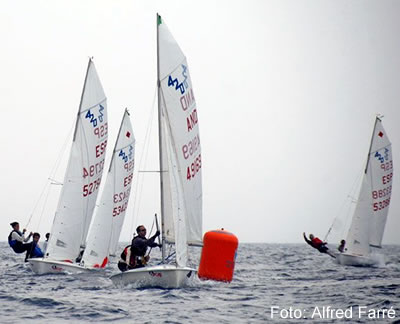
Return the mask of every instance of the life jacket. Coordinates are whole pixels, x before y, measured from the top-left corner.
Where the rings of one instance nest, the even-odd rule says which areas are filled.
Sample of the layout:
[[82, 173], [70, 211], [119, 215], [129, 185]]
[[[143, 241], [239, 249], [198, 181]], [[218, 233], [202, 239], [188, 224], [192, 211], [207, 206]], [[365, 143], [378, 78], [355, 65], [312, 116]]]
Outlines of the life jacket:
[[125, 261], [126, 261], [126, 259], [128, 248], [132, 247], [129, 245], [127, 246], [126, 246], [121, 254], [121, 259]]
[[22, 234], [21, 232], [16, 230], [12, 230], [9, 235], [8, 238], [8, 242], [11, 248], [17, 253], [21, 253], [20, 250], [23, 244], [22, 242], [16, 240], [12, 240], [12, 236], [13, 232], [15, 232], [21, 236], [22, 236]]
[[315, 237], [311, 240], [313, 247], [318, 248], [320, 248], [323, 244], [323, 242], [317, 237]]

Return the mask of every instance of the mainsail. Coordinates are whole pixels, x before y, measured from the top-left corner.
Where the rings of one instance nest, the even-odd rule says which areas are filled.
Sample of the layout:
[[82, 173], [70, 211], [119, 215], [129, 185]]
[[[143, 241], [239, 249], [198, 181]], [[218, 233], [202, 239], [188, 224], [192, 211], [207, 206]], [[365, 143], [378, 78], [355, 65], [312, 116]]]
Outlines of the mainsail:
[[109, 254], [115, 254], [127, 207], [130, 195], [135, 161], [135, 140], [130, 120], [128, 111], [125, 110], [116, 142], [106, 180], [98, 207], [91, 225], [87, 241], [87, 245], [82, 258], [83, 263], [87, 267], [105, 267], [108, 261]]
[[364, 255], [368, 254], [370, 250], [369, 246], [381, 247], [381, 245], [388, 213], [390, 203], [392, 188], [393, 165], [392, 156], [391, 144], [383, 127], [381, 120], [377, 117], [376, 119], [366, 166], [359, 197], [355, 211], [346, 241], [347, 252]]
[[176, 243], [177, 265], [185, 266], [187, 257], [187, 243], [191, 244], [200, 245], [202, 240], [202, 192], [201, 151], [196, 104], [186, 57], [183, 53], [162, 19], [158, 15], [158, 62], [159, 84], [159, 118], [161, 181], [163, 239], [169, 243]]
[[80, 247], [84, 246], [96, 201], [102, 177], [108, 135], [107, 122], [107, 101], [93, 62], [89, 59], [79, 110], [77, 116], [73, 141], [68, 164], [52, 228], [47, 252], [45, 257], [54, 260], [67, 260], [73, 262], [80, 252]]

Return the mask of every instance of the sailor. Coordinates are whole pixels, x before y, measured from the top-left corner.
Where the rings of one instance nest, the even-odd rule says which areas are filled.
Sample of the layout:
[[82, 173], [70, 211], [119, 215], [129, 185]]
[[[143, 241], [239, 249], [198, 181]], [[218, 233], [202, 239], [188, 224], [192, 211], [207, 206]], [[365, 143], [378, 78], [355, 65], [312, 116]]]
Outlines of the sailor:
[[146, 229], [142, 224], [135, 229], [138, 235], [133, 238], [131, 245], [126, 246], [121, 254], [121, 258], [118, 263], [118, 268], [123, 272], [132, 269], [144, 267], [150, 259], [150, 256], [146, 254], [148, 247], [161, 247], [162, 245], [154, 242], [156, 238], [161, 234], [158, 230], [150, 239], [146, 239]]
[[32, 242], [28, 243], [24, 242], [28, 242], [33, 233], [31, 232], [25, 239], [25, 235], [26, 229], [23, 229], [22, 234], [20, 231], [20, 227], [18, 222], [13, 222], [9, 224], [13, 227], [13, 229], [10, 233], [8, 237], [8, 242], [10, 246], [14, 251], [16, 253], [23, 253], [31, 249], [32, 247]]
[[36, 232], [35, 232], [32, 237], [31, 248], [28, 250], [27, 251], [25, 259], [25, 262], [27, 262], [27, 259], [30, 258], [34, 258], [43, 257], [44, 255], [44, 254], [40, 248], [38, 242], [40, 238], [40, 234]]
[[308, 240], [305, 233], [303, 231], [303, 236], [306, 242], [311, 246], [316, 249], [321, 253], [325, 253], [335, 258], [335, 255], [330, 252], [327, 246], [326, 247], [327, 242], [324, 242], [317, 237], [316, 237], [312, 234], [309, 235], [309, 239], [311, 240]]
[[50, 235], [50, 233], [46, 233], [45, 238], [47, 239], [43, 242], [42, 249], [43, 254], [46, 254], [48, 243]]
[[343, 253], [343, 252], [347, 250], [345, 247], [346, 242], [343, 238], [340, 242], [340, 245], [338, 247], [339, 252]]

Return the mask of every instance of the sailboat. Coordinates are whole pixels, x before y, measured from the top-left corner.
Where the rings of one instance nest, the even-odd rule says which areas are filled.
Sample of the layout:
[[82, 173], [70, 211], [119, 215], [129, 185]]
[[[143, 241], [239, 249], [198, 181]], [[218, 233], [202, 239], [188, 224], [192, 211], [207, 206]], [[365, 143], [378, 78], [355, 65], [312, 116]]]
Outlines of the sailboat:
[[130, 196], [135, 162], [135, 140], [129, 116], [128, 110], [126, 108], [121, 124], [108, 171], [107, 177], [97, 209], [89, 231], [86, 247], [83, 254], [80, 266], [87, 268], [104, 268], [107, 264], [110, 255], [115, 255]]
[[72, 145], [68, 163], [51, 231], [50, 238], [45, 256], [41, 258], [33, 258], [28, 260], [33, 271], [38, 274], [65, 272], [80, 272], [83, 268], [78, 264], [74, 263], [85, 245], [88, 231], [91, 221], [103, 173], [108, 134], [107, 111], [107, 100], [93, 62], [90, 58], [88, 65], [75, 126]]
[[[188, 244], [202, 246], [202, 185], [201, 152], [196, 103], [186, 58], [161, 17], [157, 13], [157, 48], [158, 94], [158, 112], [159, 146], [161, 218], [162, 248], [162, 262], [158, 265], [139, 268], [116, 274], [110, 277], [114, 284], [121, 285], [133, 283], [143, 287], [152, 287], [175, 288], [182, 287], [196, 271], [188, 266]], [[172, 255], [167, 255], [166, 245], [175, 245], [174, 262], [167, 264]]]
[[375, 122], [367, 160], [359, 195], [346, 240], [346, 247], [343, 253], [339, 253], [336, 258], [337, 262], [342, 265], [365, 266], [372, 266], [380, 263], [381, 259], [374, 252], [371, 248], [380, 248], [387, 219], [390, 204], [392, 189], [393, 167], [392, 150], [390, 141], [383, 127], [381, 119], [377, 116]]

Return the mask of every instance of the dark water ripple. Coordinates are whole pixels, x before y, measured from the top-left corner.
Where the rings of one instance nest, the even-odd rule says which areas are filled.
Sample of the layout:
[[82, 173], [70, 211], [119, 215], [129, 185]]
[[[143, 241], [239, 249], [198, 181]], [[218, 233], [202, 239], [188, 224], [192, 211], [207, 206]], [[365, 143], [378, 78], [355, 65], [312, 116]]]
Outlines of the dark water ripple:
[[[129, 286], [118, 288], [107, 278], [118, 271], [116, 267], [117, 258], [111, 259], [111, 266], [104, 273], [68, 275], [34, 275], [23, 261], [23, 256], [14, 254], [5, 243], [0, 243], [0, 323], [27, 323], [57, 323], [106, 322], [129, 323], [219, 323], [310, 322], [313, 316], [314, 322], [333, 323], [365, 323], [373, 321], [364, 316], [359, 317], [357, 311], [359, 306], [375, 310], [395, 309], [396, 315], [395, 319], [381, 318], [372, 322], [377, 323], [400, 323], [400, 246], [386, 246], [382, 251], [386, 254], [387, 264], [382, 268], [364, 268], [344, 267], [336, 264], [327, 256], [314, 251], [304, 244], [242, 244], [239, 249], [236, 262], [235, 279], [229, 284], [195, 279], [189, 286], [182, 289], [139, 289]], [[345, 311], [353, 309], [353, 317], [348, 319], [326, 316], [320, 318], [312, 312], [321, 311], [327, 307]], [[283, 318], [279, 312], [291, 310], [302, 311], [302, 318]], [[159, 251], [152, 252], [153, 263], [159, 259]], [[200, 251], [194, 249], [194, 259], [198, 260]], [[126, 245], [121, 243], [121, 250]]]

